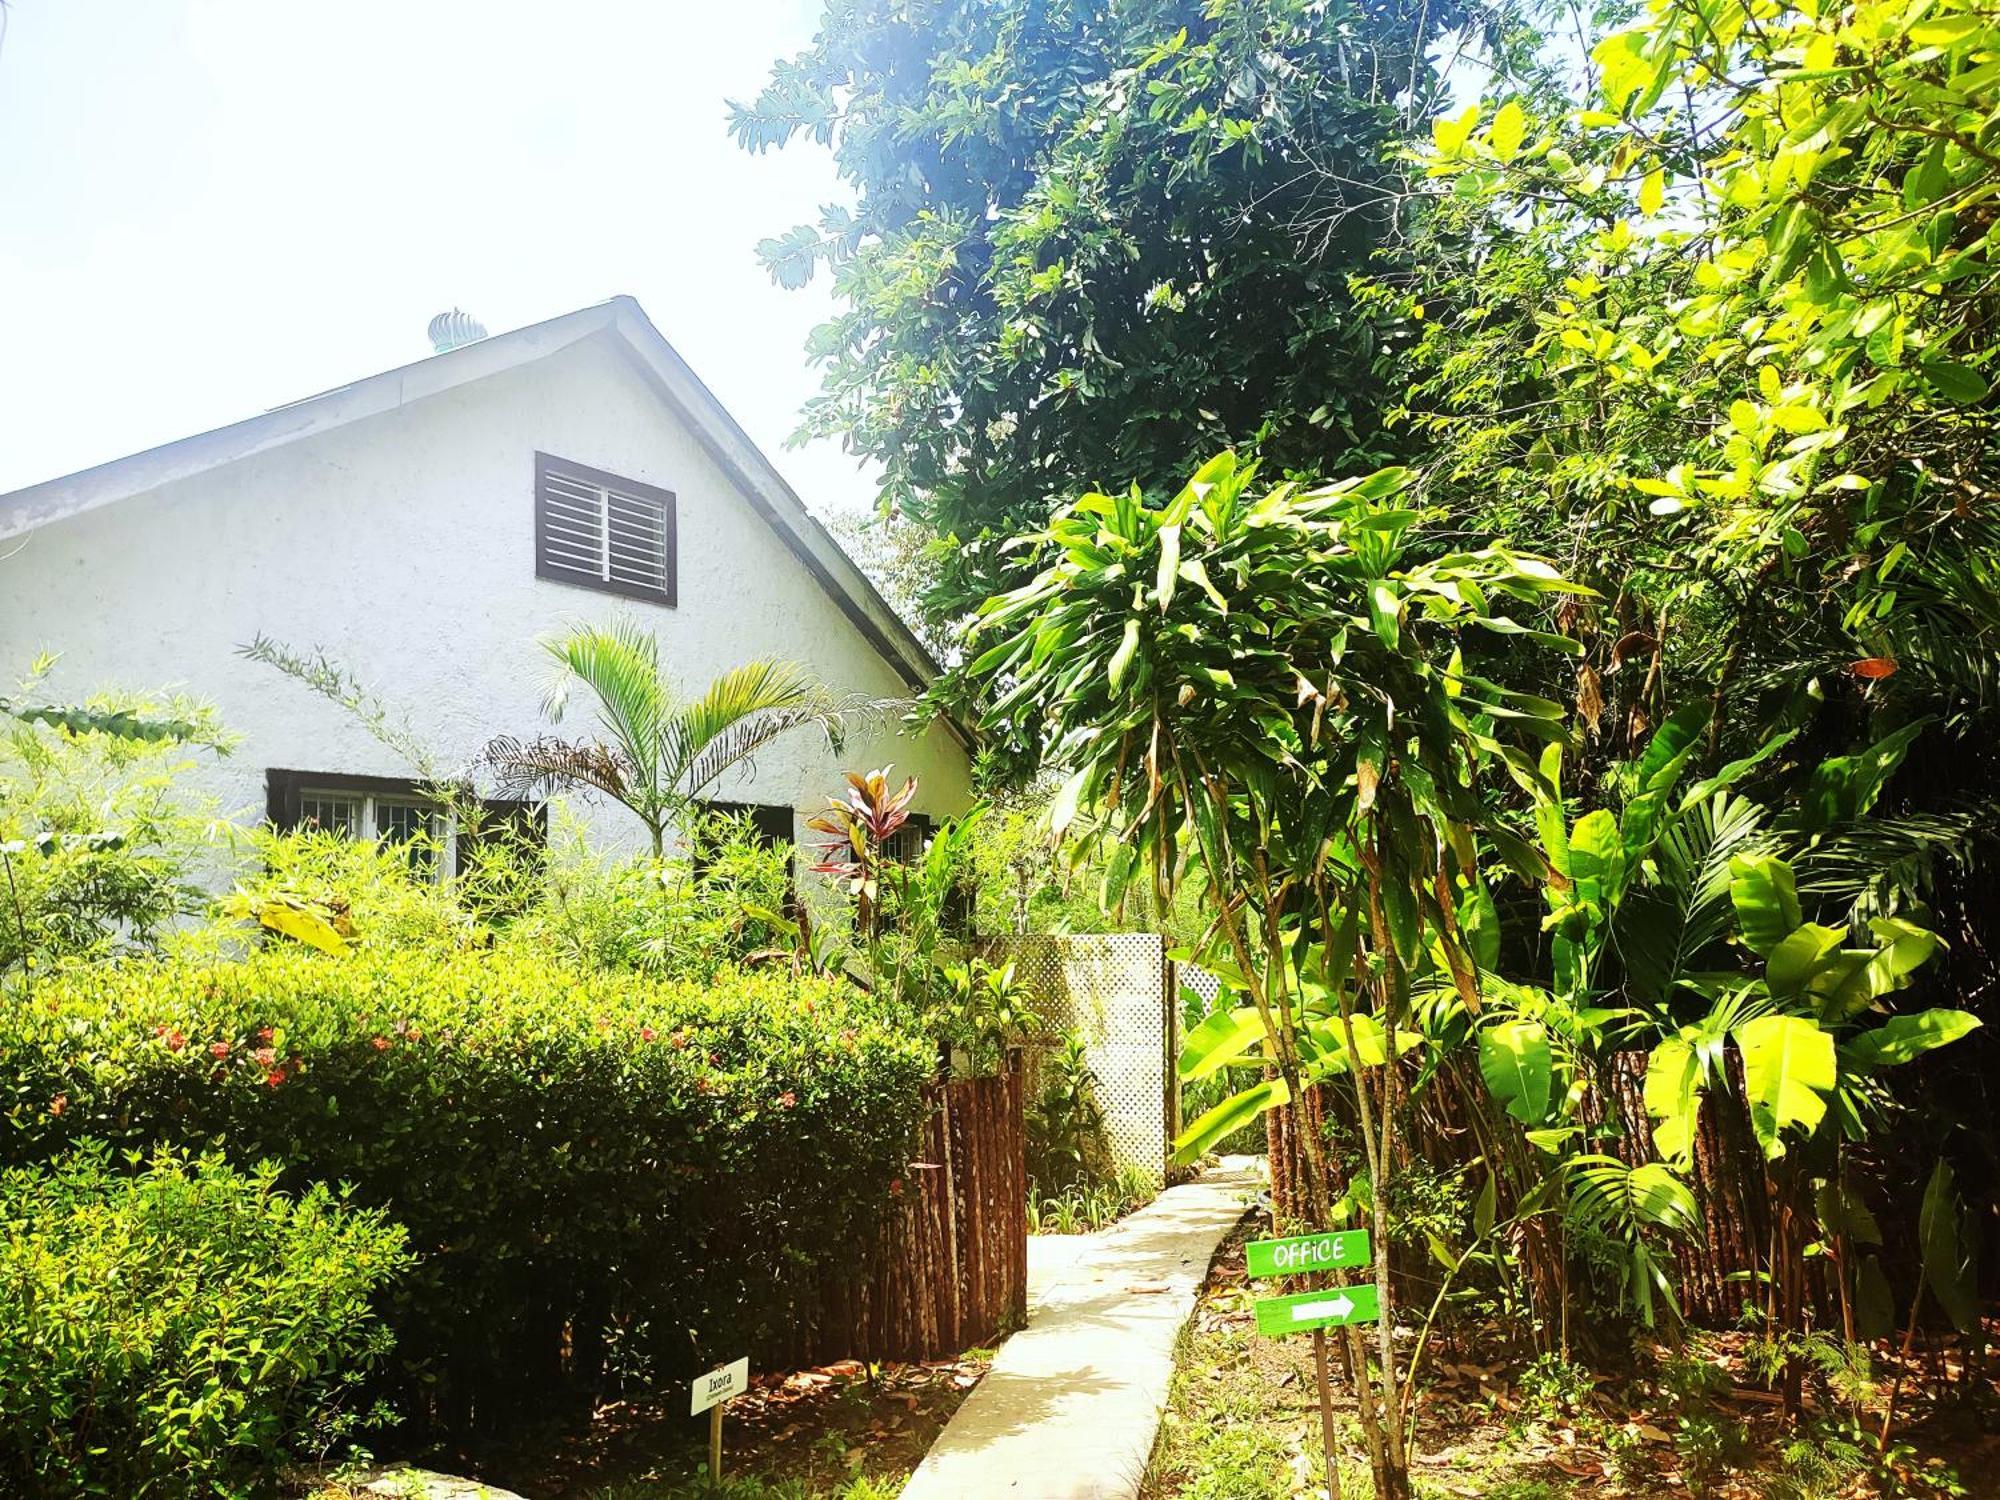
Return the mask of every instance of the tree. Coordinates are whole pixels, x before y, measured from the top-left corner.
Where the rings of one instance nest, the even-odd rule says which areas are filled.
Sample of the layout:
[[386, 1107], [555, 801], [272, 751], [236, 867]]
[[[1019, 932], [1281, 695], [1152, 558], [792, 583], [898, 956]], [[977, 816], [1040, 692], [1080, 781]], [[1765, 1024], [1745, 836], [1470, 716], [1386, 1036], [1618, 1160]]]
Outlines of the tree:
[[1363, 467], [1383, 457], [1373, 327], [1356, 313], [1348, 284], [1396, 230], [1382, 182], [1399, 170], [1383, 148], [1422, 113], [1435, 76], [1426, 48], [1465, 15], [1463, 0], [1401, 0], [1349, 10], [1314, 0], [1143, 0], [1136, 4], [1094, 0], [830, 0], [816, 45], [777, 67], [754, 105], [732, 105], [731, 132], [758, 153], [803, 136], [831, 149], [855, 200], [759, 246], [776, 280], [796, 287], [827, 268], [844, 310], [815, 333], [808, 348], [825, 369], [825, 392], [808, 406], [802, 436], [835, 435], [882, 466], [882, 501], [942, 538], [927, 608], [940, 619], [961, 616], [1006, 574], [998, 543], [1049, 516], [1057, 499], [1094, 485], [1170, 491], [1201, 458], [1228, 444], [1257, 448], [1275, 468]]
[[[1270, 1110], [1286, 1110], [1320, 1080], [1347, 1079], [1360, 1126], [1382, 1319], [1373, 1376], [1356, 1328], [1349, 1348], [1378, 1496], [1398, 1500], [1409, 1492], [1405, 1383], [1398, 1376], [1385, 1209], [1406, 1085], [1393, 1061], [1418, 1043], [1411, 998], [1419, 981], [1438, 976], [1478, 1015], [1478, 967], [1459, 911], [1477, 879], [1477, 840], [1489, 840], [1537, 876], [1547, 869], [1495, 816], [1484, 785], [1499, 764], [1532, 783], [1540, 774], [1515, 737], [1560, 738], [1562, 709], [1494, 683], [1480, 658], [1512, 644], [1574, 645], [1514, 617], [1572, 591], [1546, 563], [1494, 546], [1458, 552], [1423, 537], [1407, 471], [1392, 470], [1312, 490], [1285, 484], [1255, 494], [1255, 467], [1222, 454], [1161, 507], [1133, 495], [1086, 494], [1022, 544], [1041, 571], [982, 610], [981, 634], [1000, 637], [970, 668], [1001, 683], [985, 724], [1070, 769], [1051, 818], [1060, 833], [1087, 807], [1106, 841], [1129, 849], [1123, 878], [1150, 878], [1164, 900], [1190, 860], [1206, 873], [1220, 955], [1205, 960], [1251, 1000], [1235, 1051], [1263, 1048], [1267, 1074], [1189, 1129], [1192, 1151]], [[1324, 1150], [1315, 1130], [1295, 1129], [1302, 1200], [1281, 1206], [1310, 1230], [1333, 1228]], [[1327, 1456], [1333, 1462], [1324, 1340], [1315, 1335]]]
[[757, 660], [725, 673], [692, 700], [679, 699], [662, 666], [657, 639], [627, 619], [606, 626], [582, 626], [543, 644], [560, 669], [544, 700], [550, 721], [562, 722], [578, 685], [589, 692], [601, 738], [569, 740], [547, 735], [526, 741], [508, 735], [488, 744], [486, 762], [509, 795], [528, 796], [563, 791], [593, 791], [609, 796], [633, 812], [646, 828], [654, 857], [663, 855], [666, 828], [681, 822], [706, 792], [774, 740], [800, 729], [819, 728], [835, 743], [848, 712], [797, 665]]
[[1493, 102], [1436, 122], [1425, 168], [1437, 192], [1418, 220], [1432, 250], [1383, 280], [1381, 306], [1422, 332], [1411, 362], [1410, 416], [1466, 523], [1568, 551], [1611, 606], [1578, 615], [1580, 708], [1610, 747], [1635, 755], [1670, 709], [1698, 692], [1712, 700], [1710, 765], [1732, 726], [1746, 749], [1775, 721], [1818, 721], [1835, 749], [1874, 737], [1873, 719], [1937, 711], [1966, 725], [1991, 715], [2000, 625], [1990, 408], [1992, 229], [1981, 205], [2000, 179], [1985, 127], [2000, 95], [1983, 62], [2000, 29], [1962, 0], [1788, 8], [1753, 0], [1656, 0], [1629, 27], [1594, 41], [1591, 80], [1577, 100], [1501, 85]]

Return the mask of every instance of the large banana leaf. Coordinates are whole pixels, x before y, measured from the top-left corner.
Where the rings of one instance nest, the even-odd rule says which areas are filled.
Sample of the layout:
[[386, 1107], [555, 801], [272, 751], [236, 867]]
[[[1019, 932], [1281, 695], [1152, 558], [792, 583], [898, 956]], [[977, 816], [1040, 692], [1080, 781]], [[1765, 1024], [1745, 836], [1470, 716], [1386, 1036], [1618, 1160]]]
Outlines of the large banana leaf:
[[1866, 1069], [1905, 1063], [1922, 1054], [1956, 1040], [1982, 1024], [1978, 1018], [1961, 1010], [1938, 1008], [1890, 1018], [1885, 1024], [1846, 1040], [1839, 1048], [1842, 1060], [1851, 1067]]
[[1547, 1030], [1541, 1022], [1516, 1019], [1485, 1026], [1478, 1034], [1480, 1070], [1489, 1090], [1509, 1114], [1526, 1125], [1539, 1125], [1547, 1118], [1553, 1075], [1553, 1063]]
[[1941, 1157], [1933, 1168], [1920, 1209], [1919, 1234], [1925, 1281], [1960, 1332], [1970, 1332], [1979, 1326], [1980, 1310], [1977, 1283], [1977, 1223], [1961, 1209], [1951, 1166]]
[[1759, 955], [1768, 958], [1782, 942], [1803, 924], [1791, 865], [1771, 854], [1755, 854], [1737, 857], [1730, 861], [1730, 893], [1736, 916], [1738, 930], [1746, 945]]
[[1201, 1115], [1176, 1138], [1173, 1159], [1178, 1165], [1194, 1161], [1217, 1142], [1269, 1110], [1289, 1102], [1289, 1090], [1281, 1078], [1260, 1082], [1230, 1097]]
[[1207, 1017], [1188, 1034], [1178, 1061], [1178, 1070], [1182, 1080], [1191, 1082], [1207, 1077], [1232, 1063], [1263, 1040], [1267, 1033], [1261, 1016], [1253, 1005], [1229, 1010], [1219, 1009]]
[[1694, 1044], [1684, 1036], [1674, 1036], [1660, 1042], [1649, 1057], [1644, 1086], [1644, 1105], [1655, 1122], [1653, 1134], [1655, 1146], [1664, 1160], [1683, 1171], [1690, 1165], [1701, 1095], [1702, 1066]]
[[1784, 1133], [1795, 1128], [1810, 1134], [1826, 1114], [1826, 1097], [1837, 1084], [1837, 1059], [1833, 1038], [1814, 1021], [1797, 1015], [1766, 1015], [1737, 1026], [1732, 1034], [1741, 1050], [1753, 1129], [1768, 1158], [1776, 1159], [1785, 1153]]

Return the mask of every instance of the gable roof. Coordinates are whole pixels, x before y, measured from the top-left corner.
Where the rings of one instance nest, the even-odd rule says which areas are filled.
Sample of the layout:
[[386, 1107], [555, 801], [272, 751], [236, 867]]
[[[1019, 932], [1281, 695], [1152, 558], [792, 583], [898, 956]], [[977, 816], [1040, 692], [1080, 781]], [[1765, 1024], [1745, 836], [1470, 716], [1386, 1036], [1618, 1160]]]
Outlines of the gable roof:
[[[0, 496], [0, 541], [230, 463], [532, 363], [589, 339], [616, 343], [663, 401], [682, 418], [762, 517], [870, 644], [914, 690], [923, 690], [942, 670], [932, 656], [631, 297], [622, 295], [599, 304], [456, 348], [272, 410], [245, 420]], [[947, 719], [961, 740], [965, 732]]]

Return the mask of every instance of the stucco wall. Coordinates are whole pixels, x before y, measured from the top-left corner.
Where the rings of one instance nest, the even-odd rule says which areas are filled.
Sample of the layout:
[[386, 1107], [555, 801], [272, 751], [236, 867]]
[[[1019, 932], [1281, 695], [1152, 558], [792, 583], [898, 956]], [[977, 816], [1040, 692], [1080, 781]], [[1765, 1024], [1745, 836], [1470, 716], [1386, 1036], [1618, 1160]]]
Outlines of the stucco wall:
[[[263, 816], [266, 767], [402, 776], [410, 769], [343, 711], [236, 650], [260, 632], [296, 648], [321, 648], [401, 713], [446, 767], [472, 766], [492, 735], [541, 731], [540, 697], [551, 672], [535, 641], [570, 623], [632, 614], [657, 633], [676, 680], [696, 691], [718, 672], [759, 656], [798, 660], [839, 693], [899, 698], [910, 691], [612, 342], [594, 340], [518, 369], [37, 529], [0, 561], [0, 678], [12, 679], [43, 649], [62, 654], [49, 691], [69, 699], [99, 687], [182, 688], [214, 702], [241, 742], [231, 758], [199, 771], [195, 783], [244, 821]], [[679, 530], [678, 607], [638, 603], [534, 577], [533, 475], [537, 449], [676, 492]], [[963, 807], [969, 782], [966, 755], [941, 724], [912, 741], [889, 725], [851, 736], [838, 758], [815, 734], [793, 735], [758, 756], [754, 779], [719, 788], [720, 797], [814, 809], [836, 788], [840, 771], [892, 763], [921, 782], [916, 808], [943, 817]], [[634, 844], [637, 825], [615, 805], [583, 806], [595, 843], [614, 849]], [[588, 720], [574, 712], [563, 732], [585, 732]]]

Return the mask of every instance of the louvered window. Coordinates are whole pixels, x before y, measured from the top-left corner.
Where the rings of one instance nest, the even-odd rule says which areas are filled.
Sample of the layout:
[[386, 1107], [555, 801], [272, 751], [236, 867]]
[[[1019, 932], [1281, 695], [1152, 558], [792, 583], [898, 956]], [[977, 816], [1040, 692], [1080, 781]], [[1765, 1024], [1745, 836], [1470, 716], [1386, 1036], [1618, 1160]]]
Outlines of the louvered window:
[[675, 496], [670, 492], [538, 452], [536, 482], [537, 576], [671, 605], [675, 602], [676, 562]]

